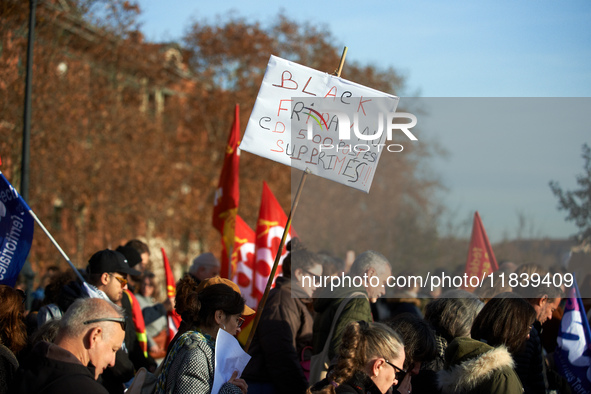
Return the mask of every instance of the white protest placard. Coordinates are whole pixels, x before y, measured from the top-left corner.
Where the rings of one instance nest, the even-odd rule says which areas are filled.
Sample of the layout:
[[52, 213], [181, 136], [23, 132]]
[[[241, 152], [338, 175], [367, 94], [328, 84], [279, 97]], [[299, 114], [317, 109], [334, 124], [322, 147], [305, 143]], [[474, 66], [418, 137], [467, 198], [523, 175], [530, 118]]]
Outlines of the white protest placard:
[[283, 59], [275, 56], [271, 57], [241, 144], [240, 149], [313, 174], [368, 192], [382, 151], [387, 149], [385, 141], [391, 139], [392, 131], [396, 125], [392, 123], [399, 98]]
[[234, 372], [238, 370], [238, 377], [240, 377], [243, 371], [252, 357], [244, 351], [236, 338], [224, 330], [219, 328], [215, 346], [215, 361], [214, 380], [211, 393], [218, 393], [223, 384], [229, 381]]

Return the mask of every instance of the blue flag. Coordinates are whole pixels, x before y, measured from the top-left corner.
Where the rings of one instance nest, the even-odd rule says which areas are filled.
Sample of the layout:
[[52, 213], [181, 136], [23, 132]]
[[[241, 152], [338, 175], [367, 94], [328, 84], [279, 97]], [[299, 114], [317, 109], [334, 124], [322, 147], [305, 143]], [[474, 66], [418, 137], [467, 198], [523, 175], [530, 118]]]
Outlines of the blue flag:
[[557, 347], [555, 353], [555, 360], [557, 369], [567, 380], [573, 393], [591, 393], [591, 334], [587, 318], [576, 282], [575, 280], [571, 289], [570, 289], [559, 331], [557, 341]]
[[0, 171], [0, 284], [14, 286], [17, 278], [28, 255], [32, 243], [34, 226], [34, 220], [28, 212], [30, 209], [26, 203]]

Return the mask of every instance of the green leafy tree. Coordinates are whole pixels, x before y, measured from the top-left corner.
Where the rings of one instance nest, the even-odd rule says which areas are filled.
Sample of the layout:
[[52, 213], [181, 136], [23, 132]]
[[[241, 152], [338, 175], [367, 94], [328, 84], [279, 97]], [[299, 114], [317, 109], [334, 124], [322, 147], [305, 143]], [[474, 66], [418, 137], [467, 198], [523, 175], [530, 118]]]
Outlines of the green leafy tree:
[[573, 221], [579, 229], [577, 237], [580, 242], [591, 241], [591, 148], [585, 143], [582, 148], [583, 152], [582, 156], [585, 162], [584, 167], [584, 173], [577, 176], [578, 189], [571, 191], [563, 191], [555, 180], [550, 182], [550, 187], [559, 200], [558, 209], [568, 211], [567, 221]]

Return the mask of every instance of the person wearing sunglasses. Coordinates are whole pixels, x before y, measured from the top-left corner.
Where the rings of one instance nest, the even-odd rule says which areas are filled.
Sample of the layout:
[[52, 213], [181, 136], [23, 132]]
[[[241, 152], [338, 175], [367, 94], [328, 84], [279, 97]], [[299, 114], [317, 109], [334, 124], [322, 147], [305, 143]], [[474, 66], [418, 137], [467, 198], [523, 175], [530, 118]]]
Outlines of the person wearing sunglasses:
[[80, 298], [72, 304], [60, 321], [57, 335], [53, 343], [42, 341], [36, 344], [28, 358], [24, 361], [17, 373], [14, 384], [10, 392], [20, 394], [28, 393], [65, 394], [75, 393], [96, 394], [105, 394], [109, 392], [96, 380], [106, 368], [115, 364], [116, 353], [121, 347], [125, 333], [125, 322], [122, 309], [111, 302], [96, 298]]
[[288, 242], [289, 253], [283, 261], [283, 275], [275, 279], [275, 286], [270, 292], [249, 350], [252, 357], [243, 374], [251, 394], [268, 393], [295, 394], [303, 393], [309, 385], [302, 361], [305, 348], [312, 346], [313, 318], [310, 312], [313, 294], [323, 272], [320, 258], [316, 254], [301, 248], [297, 237]]
[[327, 377], [307, 390], [308, 394], [324, 393], [379, 394], [386, 394], [392, 386], [403, 380], [407, 373], [403, 368], [405, 360], [405, 353], [402, 339], [393, 329], [382, 323], [368, 323], [363, 321], [349, 323], [345, 329], [338, 351], [337, 363], [328, 372]]
[[127, 276], [140, 275], [140, 272], [130, 268], [129, 263], [124, 254], [114, 250], [104, 249], [93, 254], [89, 260], [87, 268], [88, 276], [88, 285], [94, 291], [96, 296], [106, 299], [122, 307], [125, 312], [126, 325], [124, 341], [124, 347], [118, 352], [115, 367], [106, 369], [100, 380], [110, 393], [121, 394], [125, 391], [125, 383], [133, 377], [136, 370], [142, 367], [155, 369], [155, 362], [151, 359], [145, 357], [136, 332], [136, 328], [133, 321], [133, 308], [129, 298], [122, 296], [128, 285]]
[[[244, 320], [241, 316], [253, 314], [253, 310], [247, 306], [238, 289], [237, 285], [227, 279], [216, 277], [205, 280], [198, 285], [196, 280], [188, 273], [178, 282], [174, 308], [180, 315], [183, 321], [179, 330], [169, 346], [167, 356], [163, 362], [161, 372], [158, 376], [156, 387], [156, 394], [169, 393], [181, 394], [198, 393], [208, 394], [212, 392], [215, 370], [215, 344], [219, 330], [224, 330], [232, 335], [238, 335]], [[247, 394], [247, 383], [238, 377], [236, 371], [231, 379], [222, 385], [219, 394]]]
[[107, 249], [96, 252], [90, 259], [87, 269], [89, 276], [88, 282], [100, 294], [107, 297], [111, 301], [116, 304], [120, 304], [123, 294], [123, 290], [127, 288], [127, 275], [141, 275], [140, 272], [130, 268], [127, 260], [124, 255], [119, 252]]

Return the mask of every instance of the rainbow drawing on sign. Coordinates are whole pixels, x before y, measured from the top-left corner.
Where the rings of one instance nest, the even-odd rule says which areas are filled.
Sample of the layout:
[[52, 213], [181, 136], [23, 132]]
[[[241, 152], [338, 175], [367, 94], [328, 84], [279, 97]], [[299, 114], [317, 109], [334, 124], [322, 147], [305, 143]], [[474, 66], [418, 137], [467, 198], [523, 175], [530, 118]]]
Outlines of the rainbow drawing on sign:
[[326, 130], [328, 130], [328, 126], [325, 120], [321, 114], [317, 111], [313, 109], [308, 107], [304, 107], [304, 109], [306, 109], [310, 111], [309, 113], [304, 113], [306, 114], [313, 118], [318, 124], [322, 130], [322, 125], [320, 121], [317, 117], [312, 114], [312, 112], [318, 116], [322, 121], [322, 122], [326, 128]]

